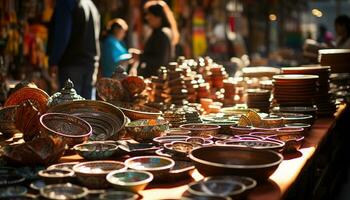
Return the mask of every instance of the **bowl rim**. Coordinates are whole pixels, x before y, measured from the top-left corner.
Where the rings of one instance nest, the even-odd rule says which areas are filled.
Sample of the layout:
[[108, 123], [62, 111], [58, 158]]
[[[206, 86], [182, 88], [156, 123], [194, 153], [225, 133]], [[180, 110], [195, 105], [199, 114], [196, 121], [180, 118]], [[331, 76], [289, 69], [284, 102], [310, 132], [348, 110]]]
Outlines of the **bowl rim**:
[[[299, 142], [304, 140], [305, 138], [306, 137], [300, 134], [279, 134], [281, 135], [276, 135], [267, 137], [267, 139], [270, 139], [279, 140], [285, 143], [292, 141], [294, 141]], [[278, 139], [282, 136], [293, 136], [298, 137], [293, 139], [289, 139], [285, 141], [284, 141], [280, 139]]]
[[[41, 114], [39, 121], [40, 121], [40, 125], [44, 127], [46, 129], [52, 132], [61, 136], [67, 137], [70, 138], [77, 138], [86, 137], [92, 134], [92, 128], [90, 124], [88, 122], [81, 118], [76, 116], [63, 113], [46, 113], [42, 115]], [[56, 131], [50, 128], [44, 123], [43, 122], [43, 118], [51, 115], [52, 115], [64, 117], [69, 117], [74, 118], [81, 121], [86, 125], [87, 125], [89, 130], [88, 133], [87, 133], [80, 135], [69, 135], [62, 133]]]
[[307, 123], [297, 122], [293, 122], [291, 123], [287, 123], [286, 122], [285, 127], [292, 128], [292, 127], [297, 128], [305, 128], [303, 129], [307, 128], [310, 128], [311, 126], [311, 124]]
[[[126, 128], [143, 127], [153, 127], [158, 126], [167, 125], [170, 123], [164, 119], [140, 119], [138, 120], [134, 120], [130, 122], [125, 125]], [[148, 121], [151, 120], [157, 120], [157, 124], [151, 125], [129, 125], [132, 124], [133, 122], [142, 121]], [[161, 123], [158, 123], [159, 122]]]
[[231, 144], [229, 144], [224, 143], [221, 145], [226, 146], [235, 146], [245, 148], [251, 148], [260, 150], [265, 149], [275, 149], [282, 148], [286, 145], [285, 144], [282, 140], [281, 142], [277, 141], [264, 139], [260, 140], [243, 140], [237, 139], [239, 140], [230, 140], [225, 142], [255, 142], [268, 143], [272, 143], [276, 145], [277, 146], [270, 147], [266, 147], [260, 148], [248, 146], [246, 147], [247, 146], [243, 146]]
[[175, 165], [175, 161], [172, 159], [167, 157], [161, 156], [139, 156], [135, 157], [129, 158], [128, 159], [124, 161], [125, 166], [128, 168], [135, 170], [141, 170], [130, 166], [130, 162], [131, 162], [138, 159], [151, 158], [156, 158], [166, 160], [170, 162], [170, 164], [165, 165], [165, 166], [149, 168], [142, 168], [142, 171], [157, 171], [169, 169], [169, 170]]
[[[203, 123], [186, 123], [188, 124], [183, 124], [178, 127], [184, 130], [195, 131], [212, 130], [217, 130], [221, 128], [221, 126], [219, 125], [213, 124], [207, 123], [209, 124]], [[192, 128], [186, 126], [199, 126], [197, 125], [203, 126], [203, 125], [208, 127], [206, 128], [197, 128], [199, 127]]]
[[[100, 175], [107, 174], [112, 171], [123, 171], [127, 169], [127, 167], [123, 162], [111, 160], [99, 160], [97, 161], [88, 161], [79, 163], [73, 166], [73, 171], [78, 174], [87, 174]], [[123, 166], [122, 168], [108, 171], [103, 170], [102, 172], [86, 172], [79, 170], [80, 167], [85, 165], [88, 164], [97, 164], [99, 163], [117, 164], [119, 164]]]
[[[114, 105], [120, 109], [120, 110], [130, 112], [141, 114], [148, 115], [160, 116], [162, 113], [161, 111], [155, 108], [149, 106], [143, 105], [137, 105], [139, 106], [149, 108], [151, 108], [155, 110], [158, 110], [158, 112], [152, 112], [144, 111], [140, 111], [128, 108], [122, 107], [123, 106], [113, 104], [113, 101], [110, 101], [112, 102], [108, 102], [111, 103], [113, 105]], [[120, 103], [125, 103], [129, 104], [128, 102], [122, 102]], [[133, 103], [129, 103], [131, 104]]]
[[[272, 167], [278, 165], [283, 161], [283, 157], [281, 154], [274, 151], [273, 150], [261, 149], [246, 148], [220, 145], [215, 145], [217, 146], [204, 146], [200, 148], [194, 149], [190, 152], [189, 157], [192, 160], [198, 163], [199, 163], [211, 166], [223, 168], [242, 169], [251, 169]], [[278, 160], [271, 163], [256, 165], [244, 165], [226, 164], [217, 163], [209, 161], [208, 161], [201, 159], [198, 158], [193, 155], [193, 152], [196, 151], [200, 150], [204, 148], [215, 148], [217, 147], [224, 148], [228, 148], [241, 151], [249, 151], [262, 152], [272, 154], [280, 158]]]
[[[72, 177], [74, 175], [74, 171], [69, 169], [61, 169], [54, 168], [50, 169], [45, 169], [41, 170], [38, 172], [38, 176], [45, 178], [59, 178]], [[51, 174], [47, 173], [49, 171], [60, 171], [65, 172], [64, 174], [56, 175]]]
[[[214, 180], [217, 178], [219, 180], [226, 180], [223, 178], [231, 178], [231, 180], [235, 178], [244, 180], [252, 182], [248, 185], [243, 183], [244, 182], [241, 182], [244, 186], [245, 184], [246, 190], [249, 190], [257, 186], [257, 182], [256, 180], [252, 178], [247, 176], [231, 175], [222, 175], [220, 176], [209, 176], [204, 178], [203, 181]], [[239, 182], [238, 180], [237, 182]], [[221, 178], [223, 179], [220, 179]]]
[[[64, 183], [66, 184], [55, 184], [47, 185], [44, 187], [40, 189], [40, 195], [44, 197], [45, 198], [51, 199], [52, 198], [48, 195], [46, 194], [48, 193], [44, 191], [47, 190], [52, 190], [54, 188], [71, 187], [77, 188], [82, 190], [80, 194], [74, 194], [73, 200], [74, 199], [79, 199], [84, 197], [88, 195], [88, 189], [85, 187], [83, 187], [69, 183]], [[55, 197], [60, 200], [65, 200], [65, 198], [59, 198]]]
[[86, 145], [90, 145], [99, 144], [111, 147], [111, 148], [105, 150], [101, 150], [97, 149], [98, 150], [94, 150], [92, 151], [98, 152], [115, 151], [119, 149], [117, 148], [119, 148], [117, 144], [109, 143], [107, 141], [107, 143], [103, 141], [90, 141], [88, 142], [74, 145], [74, 147], [72, 149], [79, 152], [91, 152], [91, 150], [82, 150], [78, 148]]
[[[146, 171], [136, 170], [130, 170], [122, 171], [114, 170], [116, 171], [112, 171], [106, 175], [106, 180], [113, 185], [128, 186], [135, 186], [150, 183], [153, 179], [154, 177], [152, 173]], [[127, 182], [121, 181], [114, 181], [113, 183], [112, 179], [113, 179], [115, 174], [119, 174], [120, 173], [130, 173], [145, 174], [148, 176], [147, 178], [140, 181]]]
[[[191, 136], [183, 135], [163, 135], [165, 136], [160, 136], [153, 138], [153, 141], [158, 143], [163, 144], [168, 142], [167, 140], [176, 141], [182, 141], [180, 140], [176, 140], [177, 138], [181, 138], [179, 139], [183, 138], [184, 140], [184, 141], [190, 137]], [[164, 140], [165, 140], [167, 141], [165, 143]], [[173, 138], [175, 139], [172, 139]]]
[[202, 180], [200, 181], [194, 182], [189, 184], [188, 187], [188, 191], [192, 194], [200, 196], [222, 196], [220, 195], [212, 195], [207, 193], [192, 189], [191, 187], [198, 184], [208, 183], [212, 182], [221, 183], [229, 183], [239, 185], [241, 188], [239, 190], [232, 192], [232, 191], [228, 193], [228, 197], [229, 196], [237, 195], [242, 193], [246, 190], [246, 186], [242, 183], [237, 181], [231, 180], [208, 180], [204, 181]]
[[303, 132], [304, 130], [304, 128], [300, 127], [282, 127], [280, 128], [279, 128], [276, 130], [277, 134], [290, 133], [298, 134], [299, 132]]
[[49, 166], [45, 169], [63, 169], [61, 168], [59, 167], [61, 166], [68, 165], [72, 165], [71, 170], [73, 166], [80, 163], [81, 162], [76, 161], [74, 162], [67, 162], [55, 164]]

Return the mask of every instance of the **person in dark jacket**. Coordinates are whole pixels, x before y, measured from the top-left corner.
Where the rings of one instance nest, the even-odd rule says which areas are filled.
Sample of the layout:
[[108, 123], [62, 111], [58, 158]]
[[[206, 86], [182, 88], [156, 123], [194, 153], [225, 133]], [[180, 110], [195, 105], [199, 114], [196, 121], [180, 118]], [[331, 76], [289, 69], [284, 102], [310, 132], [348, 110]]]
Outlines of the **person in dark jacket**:
[[49, 62], [51, 74], [53, 76], [58, 76], [58, 80], [61, 88], [65, 82], [69, 77], [74, 83], [77, 93], [87, 99], [91, 99], [93, 74], [99, 59], [99, 52], [100, 16], [98, 11], [94, 4], [91, 0], [58, 0], [56, 4], [50, 26], [49, 39]]
[[179, 40], [179, 35], [176, 22], [173, 14], [168, 5], [163, 1], [149, 1], [144, 5], [145, 13], [145, 17], [149, 25], [152, 29], [152, 33], [146, 42], [144, 48], [143, 52], [140, 56], [139, 60], [140, 64], [138, 67], [138, 74], [145, 77], [149, 77], [156, 74], [160, 66], [167, 66], [168, 64], [174, 56], [175, 46]]

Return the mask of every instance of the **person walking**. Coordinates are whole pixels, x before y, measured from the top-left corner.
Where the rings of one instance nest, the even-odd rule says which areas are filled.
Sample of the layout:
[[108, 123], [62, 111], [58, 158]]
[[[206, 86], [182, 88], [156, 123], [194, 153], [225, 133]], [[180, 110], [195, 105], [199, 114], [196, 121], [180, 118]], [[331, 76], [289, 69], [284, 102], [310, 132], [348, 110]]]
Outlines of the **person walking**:
[[93, 76], [98, 63], [100, 52], [99, 45], [100, 23], [100, 16], [98, 11], [94, 4], [91, 0], [58, 0], [56, 4], [50, 26], [49, 35], [49, 42], [48, 47], [49, 57], [50, 73], [53, 77], [57, 77], [61, 88], [69, 77], [74, 82], [75, 88], [78, 94], [87, 99], [91, 99]]

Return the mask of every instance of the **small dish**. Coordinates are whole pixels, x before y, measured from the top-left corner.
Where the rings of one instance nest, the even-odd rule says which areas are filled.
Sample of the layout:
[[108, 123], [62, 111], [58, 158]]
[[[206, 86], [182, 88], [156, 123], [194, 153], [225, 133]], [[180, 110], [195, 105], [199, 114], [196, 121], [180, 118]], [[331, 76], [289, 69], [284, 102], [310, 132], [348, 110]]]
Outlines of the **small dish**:
[[154, 139], [153, 138], [161, 136], [165, 131], [169, 129], [169, 122], [165, 121], [166, 120], [146, 119], [142, 119], [144, 120], [139, 120], [133, 121], [129, 123], [125, 126], [126, 131], [131, 134], [131, 137], [137, 141], [140, 142], [148, 141], [152, 141]]
[[83, 162], [73, 166], [73, 169], [79, 181], [84, 185], [90, 188], [99, 189], [106, 188], [110, 185], [109, 184], [106, 179], [106, 175], [110, 172], [116, 170], [120, 171], [124, 171], [128, 168], [121, 162], [115, 161], [91, 161], [89, 162]]
[[129, 155], [132, 156], [138, 156], [143, 155], [154, 154], [156, 150], [157, 150], [161, 147], [158, 147], [151, 143], [131, 143], [127, 141], [123, 140], [119, 140], [118, 142], [117, 140], [118, 146], [124, 153]]
[[139, 199], [139, 195], [135, 193], [124, 191], [109, 191], [100, 195], [98, 199], [103, 200], [116, 200], [120, 199], [125, 200], [135, 200]]
[[139, 170], [151, 172], [154, 176], [155, 179], [160, 178], [164, 175], [169, 173], [170, 169], [175, 165], [175, 161], [170, 158], [158, 156], [138, 156], [140, 157], [136, 157], [130, 158], [128, 159], [124, 162], [127, 167], [134, 170]]
[[188, 136], [173, 135], [169, 136], [162, 136], [154, 138], [153, 141], [159, 144], [170, 143], [174, 141], [187, 141], [185, 140], [189, 138], [189, 136]]
[[0, 187], [0, 196], [1, 200], [3, 198], [9, 198], [13, 197], [12, 198], [16, 196], [22, 196], [26, 194], [28, 190], [27, 189], [26, 187], [22, 186], [8, 186], [6, 187]]
[[79, 162], [68, 162], [64, 163], [61, 163], [52, 165], [47, 168], [48, 170], [51, 169], [64, 169], [73, 170], [73, 166], [77, 164], [79, 164]]
[[290, 135], [291, 134], [298, 134], [303, 135], [304, 131], [304, 129], [303, 128], [291, 127], [281, 127], [283, 128], [278, 128], [277, 131], [277, 135], [286, 134]]
[[114, 187], [119, 190], [124, 190], [134, 192], [136, 193], [142, 190], [153, 180], [153, 176], [152, 173], [145, 171], [128, 170], [123, 172], [117, 171], [113, 171], [108, 174], [106, 178], [109, 183]]
[[285, 124], [285, 127], [301, 128], [305, 129], [304, 130], [304, 134], [307, 134], [311, 129], [311, 125], [306, 123], [288, 123], [290, 124]]
[[44, 180], [46, 184], [47, 183], [49, 184], [64, 183], [69, 182], [72, 178], [75, 172], [69, 169], [44, 169], [46, 170], [41, 170], [38, 172], [38, 176]]
[[193, 143], [195, 144], [188, 142], [174, 141], [176, 142], [172, 142], [172, 146], [171, 150], [175, 152], [176, 153], [183, 154], [187, 155], [191, 150], [195, 148], [198, 143]]
[[47, 184], [42, 180], [35, 180], [37, 181], [33, 181], [30, 185], [30, 188], [37, 191], [40, 191], [40, 189], [45, 187]]
[[277, 135], [268, 137], [268, 138], [283, 141], [285, 144], [284, 151], [288, 153], [290, 152], [294, 152], [298, 150], [301, 146], [303, 142], [304, 138], [305, 137], [299, 134], [284, 134], [282, 135]]
[[191, 194], [199, 196], [220, 196], [224, 197], [237, 195], [242, 193], [246, 190], [245, 185], [241, 183], [236, 181], [220, 180], [208, 180], [206, 181], [201, 181], [190, 184], [188, 190]]
[[191, 131], [191, 136], [205, 136], [209, 135], [212, 136], [218, 134], [220, 128], [222, 128], [218, 125], [210, 124], [192, 123], [194, 124], [186, 124], [180, 125], [180, 128], [186, 131]]
[[75, 145], [73, 148], [79, 155], [88, 160], [101, 160], [106, 159], [110, 157], [115, 153], [117, 152], [118, 148], [119, 147], [115, 144], [110, 143], [101, 141], [92, 141], [94, 142], [89, 142], [81, 144]]
[[191, 177], [192, 172], [196, 169], [195, 168], [194, 164], [190, 161], [175, 160], [175, 165], [171, 168], [169, 178], [174, 180], [178, 180], [186, 178]]
[[273, 150], [277, 151], [281, 151], [283, 148], [285, 144], [282, 142], [278, 142], [270, 140], [231, 140], [224, 143], [224, 144], [228, 146], [243, 147], [258, 149]]
[[40, 189], [40, 195], [47, 199], [65, 200], [72, 199], [80, 199], [86, 197], [88, 194], [88, 189], [86, 188], [75, 185], [68, 183], [66, 184], [58, 184], [48, 185]]
[[216, 180], [221, 180], [234, 181], [242, 183], [245, 187], [247, 191], [248, 190], [252, 189], [257, 186], [257, 181], [252, 178], [243, 176], [215, 176], [211, 177], [207, 177], [203, 179], [203, 181]]
[[188, 142], [192, 144], [197, 144], [202, 145], [204, 144], [206, 140], [204, 138], [200, 137], [190, 137], [186, 139], [186, 142]]

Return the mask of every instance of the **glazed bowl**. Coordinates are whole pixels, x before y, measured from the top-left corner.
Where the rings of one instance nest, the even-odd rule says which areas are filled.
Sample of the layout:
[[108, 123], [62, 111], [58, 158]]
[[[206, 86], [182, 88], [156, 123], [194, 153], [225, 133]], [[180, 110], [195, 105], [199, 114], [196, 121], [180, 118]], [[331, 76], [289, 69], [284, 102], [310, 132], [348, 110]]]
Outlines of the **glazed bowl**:
[[73, 170], [73, 166], [77, 164], [79, 164], [79, 162], [67, 162], [63, 163], [55, 164], [49, 166], [47, 169], [64, 169]]
[[231, 130], [233, 135], [237, 136], [251, 133], [252, 132], [256, 130], [252, 127], [241, 127], [231, 126], [230, 128]]
[[77, 144], [83, 143], [83, 142], [87, 141], [92, 132], [92, 129], [89, 123], [82, 119], [71, 115], [58, 113], [46, 113], [40, 117], [41, 133], [42, 135], [49, 136], [55, 138], [60, 138], [64, 143], [68, 144], [68, 146], [72, 147]]
[[257, 184], [257, 181], [252, 178], [243, 176], [214, 176], [212, 177], [207, 177], [202, 181], [215, 180], [220, 180], [235, 181], [243, 184], [244, 185], [246, 190], [250, 190], [254, 188]]
[[303, 128], [293, 127], [284, 127], [277, 129], [277, 135], [283, 135], [288, 134], [288, 135], [292, 134], [303, 135], [304, 131], [304, 129]]
[[44, 183], [50, 184], [65, 183], [71, 181], [72, 178], [74, 174], [74, 171], [67, 169], [44, 169], [46, 170], [41, 170], [38, 172], [38, 176], [46, 182]]
[[282, 155], [274, 151], [268, 150], [261, 150], [249, 148], [240, 148], [229, 146], [204, 146], [197, 149], [192, 150], [190, 154], [190, 158], [194, 163], [196, 167], [201, 174], [205, 176], [234, 175], [238, 175], [251, 177], [257, 180], [266, 180], [277, 168], [283, 159]]
[[120, 199], [125, 200], [135, 200], [139, 199], [140, 195], [138, 195], [138, 194], [126, 191], [108, 191], [100, 195], [98, 199], [101, 200], [116, 200]]
[[267, 117], [262, 119], [262, 124], [264, 128], [275, 128], [282, 127], [283, 125], [283, 119], [282, 117], [274, 116], [269, 116]]
[[313, 116], [309, 114], [293, 113], [273, 113], [273, 115], [276, 115], [282, 117], [284, 124], [295, 123], [305, 123], [312, 124], [313, 122]]
[[170, 135], [172, 136], [162, 136], [154, 138], [153, 141], [159, 144], [170, 143], [176, 141], [185, 141], [188, 137], [189, 139], [189, 136], [173, 135], [175, 136]]
[[155, 108], [143, 105], [134, 104], [125, 102], [120, 102], [114, 101], [110, 103], [116, 106], [121, 110], [122, 110], [125, 115], [132, 120], [147, 119], [157, 119], [162, 113], [161, 111]]
[[106, 178], [109, 183], [115, 188], [119, 190], [124, 190], [134, 192], [136, 193], [142, 190], [153, 180], [153, 176], [152, 173], [145, 171], [128, 170], [123, 172], [117, 171], [113, 171], [108, 174]]
[[288, 123], [290, 124], [285, 124], [285, 127], [296, 128], [303, 128], [304, 130], [304, 135], [308, 135], [307, 134], [311, 129], [311, 125], [306, 123]]
[[168, 149], [167, 150], [172, 152], [175, 156], [186, 157], [192, 149], [196, 148], [202, 145], [198, 144], [195, 144], [187, 142], [181, 141], [176, 141], [169, 144], [169, 143], [164, 144], [164, 148]]
[[115, 144], [105, 142], [95, 141], [85, 143], [76, 145], [73, 148], [79, 155], [87, 160], [101, 160], [106, 159], [112, 156], [113, 154], [117, 152], [118, 148], [119, 147]]
[[285, 144], [282, 142], [275, 141], [271, 140], [230, 140], [226, 142], [225, 141], [224, 145], [229, 146], [239, 147], [246, 148], [252, 148], [262, 150], [268, 150], [281, 151], [283, 148]]
[[154, 179], [159, 179], [163, 176], [168, 174], [171, 168], [175, 165], [175, 161], [170, 158], [158, 156], [140, 156], [138, 157], [129, 158], [124, 162], [127, 167], [134, 170], [138, 170], [147, 171], [152, 173], [154, 177]]
[[83, 162], [73, 166], [73, 170], [75, 173], [78, 179], [81, 183], [89, 188], [99, 189], [106, 188], [110, 185], [109, 184], [106, 179], [107, 174], [110, 172], [115, 170], [120, 171], [124, 171], [126, 170], [126, 166], [121, 162], [115, 161], [92, 161], [88, 162]]
[[154, 140], [153, 139], [153, 138], [161, 136], [165, 131], [169, 129], [169, 124], [168, 122], [164, 120], [148, 119], [142, 119], [144, 120], [139, 120], [133, 121], [129, 123], [125, 126], [126, 131], [130, 134], [132, 138], [139, 142], [150, 141]]
[[223, 196], [221, 197], [233, 196], [238, 195], [242, 193], [246, 190], [245, 185], [239, 182], [234, 181], [222, 180], [209, 180], [205, 181], [201, 181], [190, 184], [188, 190], [191, 194], [198, 196]]
[[284, 151], [288, 153], [290, 152], [294, 152], [298, 150], [302, 145], [303, 144], [304, 136], [303, 136], [299, 134], [277, 134], [279, 135], [274, 135], [267, 138], [279, 140], [285, 142]]
[[180, 125], [180, 128], [183, 130], [187, 131], [191, 131], [191, 136], [208, 136], [208, 135], [212, 136], [218, 134], [219, 131], [221, 127], [219, 125], [209, 124], [195, 123], [191, 123], [193, 124], [186, 124]]
[[40, 195], [45, 198], [48, 199], [64, 200], [73, 199], [81, 199], [87, 196], [88, 194], [88, 189], [86, 188], [75, 185], [73, 185], [69, 183], [65, 184], [56, 184], [48, 185], [40, 189]]
[[189, 131], [178, 129], [169, 129], [166, 133], [167, 136], [186, 136], [190, 135], [191, 132]]

